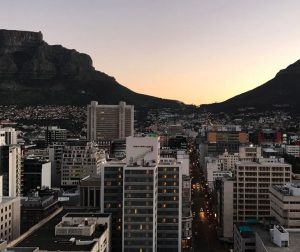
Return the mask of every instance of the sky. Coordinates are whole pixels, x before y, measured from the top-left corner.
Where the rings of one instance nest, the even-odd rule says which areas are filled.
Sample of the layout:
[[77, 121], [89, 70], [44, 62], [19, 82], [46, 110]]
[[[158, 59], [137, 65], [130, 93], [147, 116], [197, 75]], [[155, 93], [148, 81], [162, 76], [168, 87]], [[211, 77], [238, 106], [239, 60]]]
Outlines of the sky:
[[182, 101], [188, 104], [199, 104], [219, 102], [259, 86], [275, 76], [279, 70], [300, 59], [300, 0], [146, 0], [4, 0], [0, 1], [0, 29], [11, 29], [37, 31], [42, 31], [45, 41], [51, 44], [58, 44], [91, 55], [95, 69], [115, 77], [118, 82], [136, 92]]

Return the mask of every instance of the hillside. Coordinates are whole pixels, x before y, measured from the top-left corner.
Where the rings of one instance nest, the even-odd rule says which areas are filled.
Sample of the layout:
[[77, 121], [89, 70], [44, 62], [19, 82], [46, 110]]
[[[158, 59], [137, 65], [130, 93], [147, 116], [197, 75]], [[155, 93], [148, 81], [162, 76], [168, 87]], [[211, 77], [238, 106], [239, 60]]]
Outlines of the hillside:
[[60, 45], [48, 45], [43, 39], [42, 32], [34, 32], [7, 30], [0, 30], [0, 105], [7, 105], [11, 104], [24, 105], [44, 105], [48, 104], [67, 105], [86, 105], [92, 100], [96, 100], [104, 104], [116, 104], [121, 100], [133, 105], [152, 108], [164, 107], [177, 108], [185, 105], [178, 101], [163, 99], [151, 96], [136, 93], [118, 83], [114, 78], [94, 69], [90, 56], [76, 51], [65, 48]]
[[254, 89], [236, 96], [232, 98], [220, 103], [208, 104], [203, 105], [199, 108], [214, 112], [233, 112], [239, 110], [256, 110], [260, 111], [265, 110], [281, 109], [285, 109], [291, 111], [300, 111], [300, 101], [299, 97], [300, 89], [300, 60], [280, 71], [274, 78], [262, 85]]

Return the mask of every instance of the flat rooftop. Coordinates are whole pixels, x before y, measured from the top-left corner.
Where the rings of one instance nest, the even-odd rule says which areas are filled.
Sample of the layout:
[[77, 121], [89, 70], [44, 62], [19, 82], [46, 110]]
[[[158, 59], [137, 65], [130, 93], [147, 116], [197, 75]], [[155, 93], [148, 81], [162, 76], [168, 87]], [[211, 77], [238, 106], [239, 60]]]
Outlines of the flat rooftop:
[[268, 252], [299, 252], [300, 250], [300, 231], [296, 232], [290, 232], [288, 228], [287, 230], [289, 233], [289, 247], [279, 247], [271, 241], [271, 237], [269, 231], [270, 230], [263, 229], [259, 227], [253, 227], [253, 230], [259, 235], [265, 246]]
[[[62, 217], [66, 215], [66, 214], [75, 215], [74, 217], [82, 217], [76, 212], [81, 211], [86, 211], [84, 210], [73, 209], [75, 210], [64, 210], [55, 216], [42, 226], [22, 241], [15, 246], [16, 248], [21, 247], [39, 247], [40, 250], [57, 251], [90, 251], [94, 246], [97, 241], [92, 240], [100, 237], [106, 229], [103, 225], [99, 225], [96, 229], [92, 236], [88, 237], [84, 236], [66, 235], [60, 236], [62, 235], [55, 236], [55, 226], [62, 221]], [[78, 240], [85, 241], [90, 241], [92, 242], [82, 245], [75, 245], [75, 243], [70, 242], [70, 239], [74, 237]], [[94, 215], [103, 214], [97, 213], [90, 213], [87, 209], [86, 213], [79, 213], [83, 216], [94, 214]]]

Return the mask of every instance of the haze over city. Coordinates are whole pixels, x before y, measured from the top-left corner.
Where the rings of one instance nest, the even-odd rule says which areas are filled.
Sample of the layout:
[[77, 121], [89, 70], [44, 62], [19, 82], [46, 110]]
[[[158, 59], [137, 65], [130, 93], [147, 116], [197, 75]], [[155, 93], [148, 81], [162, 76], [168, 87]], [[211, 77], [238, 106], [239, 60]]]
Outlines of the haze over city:
[[109, 1], [49, 1], [30, 0], [32, 1], [1, 1], [0, 24], [3, 29], [42, 31], [45, 39], [49, 44], [60, 44], [91, 56], [96, 69], [115, 77], [118, 82], [136, 92], [182, 101], [188, 104], [202, 104], [222, 101], [260, 85], [274, 77], [277, 72], [300, 58], [300, 32], [298, 26], [300, 19], [300, 2], [275, 0], [261, 1], [254, 0], [248, 1], [178, 1], [115, 0]]

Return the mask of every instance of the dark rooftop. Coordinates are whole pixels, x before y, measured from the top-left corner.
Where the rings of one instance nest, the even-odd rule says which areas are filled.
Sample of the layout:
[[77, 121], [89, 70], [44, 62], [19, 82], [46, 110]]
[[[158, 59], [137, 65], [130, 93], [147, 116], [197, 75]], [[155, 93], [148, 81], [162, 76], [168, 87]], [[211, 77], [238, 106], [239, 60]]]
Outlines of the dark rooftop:
[[[106, 228], [104, 225], [99, 225], [94, 232], [91, 237], [70, 235], [64, 236], [61, 235], [55, 236], [55, 226], [61, 222], [63, 216], [67, 215], [72, 216], [72, 213], [70, 213], [70, 210], [64, 210], [58, 214], [41, 227], [34, 232], [25, 239], [16, 245], [15, 247], [39, 247], [40, 250], [59, 251], [57, 250], [66, 251], [90, 251], [95, 245], [96, 241], [93, 241], [93, 239], [98, 238], [102, 235]], [[85, 241], [92, 241], [88, 244], [80, 245], [76, 245], [76, 243], [71, 243], [70, 239], [75, 237], [77, 241], [78, 240]], [[105, 217], [109, 216], [108, 214], [92, 213], [81, 213], [81, 216], [86, 216], [93, 215], [101, 217]], [[79, 216], [79, 213], [73, 213], [74, 217]]]

